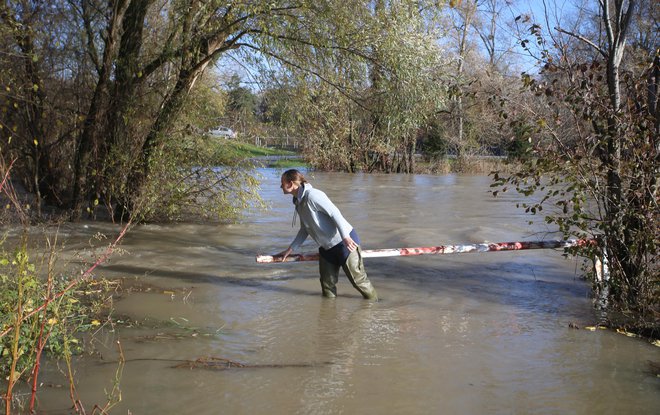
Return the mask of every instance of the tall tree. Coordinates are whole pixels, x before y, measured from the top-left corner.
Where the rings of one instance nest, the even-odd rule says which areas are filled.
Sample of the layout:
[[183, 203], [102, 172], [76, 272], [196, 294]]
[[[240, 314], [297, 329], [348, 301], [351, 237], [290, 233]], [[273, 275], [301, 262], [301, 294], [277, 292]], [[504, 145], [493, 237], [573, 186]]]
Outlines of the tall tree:
[[[413, 172], [418, 131], [444, 102], [446, 95], [444, 76], [445, 70], [445, 54], [435, 43], [433, 34], [429, 33], [425, 18], [418, 8], [419, 3], [401, 1], [397, 2], [376, 1], [359, 10], [343, 10], [342, 13], [351, 13], [360, 18], [355, 20], [343, 18], [352, 25], [332, 26], [326, 35], [340, 52], [329, 59], [315, 59], [314, 71], [334, 87], [334, 92], [305, 77], [295, 78], [313, 92], [304, 96], [298, 111], [302, 110], [308, 126], [307, 135], [314, 140], [315, 148], [321, 149], [312, 156], [318, 156], [319, 167], [351, 170], [377, 170], [389, 172]], [[350, 59], [355, 52], [363, 59]], [[298, 51], [282, 51], [290, 54]], [[355, 36], [361, 32], [365, 36]]]
[[[604, 300], [619, 306], [649, 312], [658, 300], [657, 277], [660, 211], [658, 207], [658, 165], [660, 150], [658, 143], [657, 113], [658, 51], [625, 55], [639, 2], [635, 0], [619, 1], [601, 0], [594, 11], [595, 19], [582, 22], [583, 33], [558, 27], [551, 43], [559, 49], [546, 48], [542, 82], [528, 75], [523, 78], [528, 86], [548, 103], [549, 112], [536, 114], [536, 122], [539, 127], [530, 160], [519, 173], [499, 182], [513, 184], [525, 194], [544, 193], [540, 203], [529, 204], [526, 209], [538, 214], [546, 203], [551, 203], [560, 210], [546, 215], [547, 222], [558, 224], [564, 234], [599, 238], [599, 252], [594, 252], [592, 247], [584, 254], [604, 258], [608, 268], [600, 267], [594, 281]], [[532, 25], [531, 30], [536, 42], [546, 43], [540, 25]], [[583, 49], [571, 50], [586, 44], [592, 51], [591, 55]], [[625, 76], [621, 76], [623, 67], [627, 68]], [[567, 35], [572, 42], [560, 38]]]
[[[44, 61], [40, 47], [49, 45], [57, 39], [58, 34], [52, 27], [63, 19], [61, 14], [52, 10], [52, 1], [35, 2], [31, 1], [22, 1], [0, 5], [0, 19], [3, 29], [0, 33], [2, 37], [2, 50], [0, 79], [3, 84], [4, 94], [1, 99], [4, 117], [0, 121], [1, 132], [6, 141], [4, 147], [14, 149], [17, 167], [25, 172], [25, 187], [36, 196], [36, 207], [38, 211], [44, 197], [51, 203], [56, 203], [53, 197], [56, 178], [51, 167], [56, 163], [50, 156], [49, 142], [46, 138], [47, 130], [52, 129], [52, 110], [47, 93], [48, 85], [46, 75], [53, 68], [49, 62]], [[39, 30], [47, 27], [46, 31]]]
[[238, 75], [234, 74], [231, 78], [227, 86], [229, 99], [228, 106], [229, 117], [234, 127], [242, 126], [244, 130], [248, 124], [253, 124], [254, 122], [257, 109], [257, 97], [251, 90], [241, 85], [241, 79]]

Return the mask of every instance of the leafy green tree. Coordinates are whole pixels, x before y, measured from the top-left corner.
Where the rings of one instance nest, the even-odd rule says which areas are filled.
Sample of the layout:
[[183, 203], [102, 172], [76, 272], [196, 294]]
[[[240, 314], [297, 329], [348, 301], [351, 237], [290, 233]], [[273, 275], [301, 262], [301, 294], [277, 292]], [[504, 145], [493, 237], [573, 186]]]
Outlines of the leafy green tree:
[[281, 128], [286, 129], [291, 116], [290, 105], [292, 94], [291, 88], [287, 86], [279, 86], [275, 85], [264, 90], [260, 96], [257, 113], [260, 122]]
[[[295, 116], [291, 117], [296, 123], [300, 135], [306, 137], [306, 153], [309, 160], [315, 167], [351, 171], [362, 170], [413, 172], [418, 131], [443, 104], [446, 94], [443, 80], [444, 54], [435, 44], [433, 34], [428, 32], [424, 14], [420, 13], [419, 4], [411, 2], [378, 2], [359, 4], [331, 11], [343, 24], [326, 27], [323, 39], [336, 53], [320, 57], [314, 48], [309, 51], [310, 64], [303, 68], [289, 65], [281, 68], [292, 81]], [[279, 53], [284, 57], [301, 55], [302, 50], [284, 48]]]
[[251, 124], [255, 122], [257, 109], [257, 97], [251, 90], [241, 85], [241, 78], [237, 75], [233, 75], [227, 86], [228, 92], [228, 116], [231, 120], [230, 122], [233, 126]]

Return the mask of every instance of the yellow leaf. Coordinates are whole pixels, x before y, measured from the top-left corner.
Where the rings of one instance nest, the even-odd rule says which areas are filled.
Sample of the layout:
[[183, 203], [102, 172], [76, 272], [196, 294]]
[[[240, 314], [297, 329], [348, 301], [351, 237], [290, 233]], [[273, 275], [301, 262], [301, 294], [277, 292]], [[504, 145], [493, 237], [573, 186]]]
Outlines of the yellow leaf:
[[97, 320], [93, 320], [92, 322], [91, 320], [91, 325], [94, 326], [99, 326], [101, 323]]
[[619, 333], [629, 337], [637, 337], [637, 335], [633, 333], [628, 332], [622, 329], [617, 329], [617, 333]]
[[38, 146], [38, 140], [36, 139], [34, 139], [33, 142], [35, 146]]
[[78, 300], [73, 298], [69, 298], [68, 301], [70, 304], [74, 304], [79, 302]]
[[48, 320], [48, 324], [52, 326], [52, 325], [56, 324], [58, 320], [55, 318], [51, 318]]
[[175, 293], [172, 291], [163, 291], [164, 294], [174, 295]]
[[660, 340], [656, 340], [652, 342], [653, 345], [659, 347], [660, 347]]
[[8, 375], [6, 378], [7, 382], [8, 380], [9, 382], [10, 376], [12, 377], [12, 382], [16, 382], [20, 377], [21, 373], [18, 371], [16, 371], [12, 373], [14, 374], [12, 375]]
[[594, 326], [585, 326], [584, 329], [590, 331], [595, 331], [596, 329], [596, 327]]

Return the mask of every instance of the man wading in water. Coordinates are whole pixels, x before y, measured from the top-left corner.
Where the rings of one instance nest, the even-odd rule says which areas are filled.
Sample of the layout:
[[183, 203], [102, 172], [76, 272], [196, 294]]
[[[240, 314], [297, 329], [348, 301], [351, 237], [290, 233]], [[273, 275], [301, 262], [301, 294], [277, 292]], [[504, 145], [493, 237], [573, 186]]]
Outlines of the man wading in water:
[[339, 210], [332, 202], [325, 193], [312, 187], [298, 170], [292, 169], [283, 173], [281, 179], [281, 188], [284, 194], [291, 194], [295, 205], [294, 222], [297, 214], [301, 221], [301, 226], [294, 240], [286, 250], [276, 255], [284, 260], [310, 236], [320, 247], [319, 269], [322, 294], [326, 297], [336, 298], [336, 284], [338, 280], [339, 269], [342, 268], [352, 284], [362, 295], [366, 299], [378, 300], [376, 291], [369, 280], [364, 268], [358, 236], [354, 229], [344, 218]]

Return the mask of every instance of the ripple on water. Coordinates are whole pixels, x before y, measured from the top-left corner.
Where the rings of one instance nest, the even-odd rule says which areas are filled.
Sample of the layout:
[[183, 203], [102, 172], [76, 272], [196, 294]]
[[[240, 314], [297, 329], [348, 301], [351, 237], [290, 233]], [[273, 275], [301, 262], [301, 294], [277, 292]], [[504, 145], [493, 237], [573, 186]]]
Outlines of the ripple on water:
[[[279, 170], [264, 175], [263, 196], [272, 202], [272, 211], [259, 212], [236, 225], [150, 225], [136, 227], [124, 240], [129, 254], [115, 257], [102, 272], [134, 279], [155, 289], [150, 293], [132, 293], [116, 303], [118, 312], [155, 322], [152, 326], [120, 327], [99, 346], [104, 362], [84, 357], [77, 364], [80, 395], [85, 402], [102, 402], [117, 366], [103, 363], [117, 356], [115, 337], [122, 339], [126, 359], [190, 359], [206, 356], [226, 358], [250, 365], [281, 365], [221, 371], [173, 369], [168, 362], [156, 360], [127, 360], [122, 381], [122, 402], [113, 410], [119, 413], [263, 413], [281, 414], [392, 413], [418, 414], [439, 413], [621, 413], [654, 414], [660, 411], [658, 379], [646, 373], [647, 360], [658, 361], [658, 349], [642, 341], [606, 331], [573, 330], [567, 324], [595, 321], [587, 284], [576, 276], [579, 264], [564, 261], [558, 251], [529, 251], [458, 255], [367, 259], [364, 264], [383, 301], [376, 303], [363, 301], [341, 272], [337, 300], [320, 297], [317, 263], [256, 265], [253, 255], [282, 251], [298, 231], [291, 227], [292, 201], [279, 190]], [[507, 196], [493, 201], [488, 192], [488, 177], [447, 176], [371, 175], [312, 173], [313, 184], [327, 192], [358, 231], [367, 249], [472, 242], [529, 239], [548, 229], [531, 224]], [[87, 244], [92, 234], [108, 228], [70, 228], [67, 255]], [[55, 397], [55, 390], [47, 390], [41, 398], [42, 409], [71, 407], [69, 402]], [[46, 380], [62, 383], [55, 368]], [[143, 338], [164, 333], [160, 340], [148, 341]], [[314, 244], [306, 243], [301, 251], [315, 251]], [[174, 299], [163, 292], [174, 290]]]

